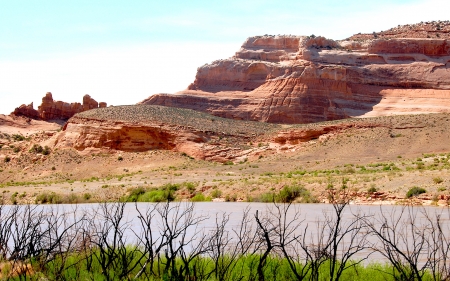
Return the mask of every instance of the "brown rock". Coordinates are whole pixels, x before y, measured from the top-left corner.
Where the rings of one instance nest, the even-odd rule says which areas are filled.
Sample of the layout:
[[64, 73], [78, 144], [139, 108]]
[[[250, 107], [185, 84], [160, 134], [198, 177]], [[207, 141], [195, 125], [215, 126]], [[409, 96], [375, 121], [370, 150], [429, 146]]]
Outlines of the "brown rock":
[[39, 112], [33, 108], [33, 103], [32, 103], [28, 105], [23, 104], [19, 107], [14, 110], [13, 114], [17, 116], [25, 116], [34, 119], [39, 119]]
[[98, 103], [88, 95], [83, 96], [83, 104], [77, 103], [68, 103], [60, 101], [54, 101], [51, 93], [47, 92], [45, 96], [42, 98], [42, 102], [37, 111], [33, 107], [33, 102], [29, 105], [22, 105], [16, 109], [12, 114], [19, 116], [23, 116], [28, 117], [33, 119], [52, 120], [60, 120], [58, 119], [66, 120], [70, 118], [77, 113], [96, 108], [101, 107], [105, 107], [108, 105], [104, 102]]

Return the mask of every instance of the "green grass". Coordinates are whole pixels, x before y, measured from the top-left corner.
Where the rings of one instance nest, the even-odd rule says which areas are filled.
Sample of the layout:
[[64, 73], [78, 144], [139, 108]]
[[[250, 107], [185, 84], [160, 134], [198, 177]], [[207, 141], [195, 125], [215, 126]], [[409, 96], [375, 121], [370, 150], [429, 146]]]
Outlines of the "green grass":
[[[144, 263], [146, 257], [137, 249], [130, 247], [125, 247], [129, 254], [127, 260], [113, 260], [107, 270], [103, 271], [98, 259], [99, 255], [99, 250], [91, 250], [84, 253], [72, 253], [67, 256], [62, 255], [47, 263], [41, 264], [36, 260], [32, 262], [35, 273], [31, 280], [125, 280], [128, 278], [120, 277], [120, 272], [130, 270], [128, 276], [129, 280], [209, 280], [213, 281], [224, 280], [261, 280], [258, 275], [257, 266], [261, 256], [257, 254], [243, 255], [233, 258], [227, 255], [222, 256], [217, 262], [206, 256], [200, 256], [192, 259], [187, 268], [180, 258], [176, 258], [173, 266], [166, 268], [167, 259], [163, 257], [154, 260], [151, 270], [148, 263], [145, 270], [137, 279], [136, 276], [142, 267], [138, 265], [135, 269], [130, 269], [137, 263]], [[356, 265], [345, 270], [339, 280], [368, 281], [381, 281], [398, 280], [394, 276], [399, 277], [397, 272], [388, 264], [371, 263], [367, 265]], [[297, 280], [285, 258], [274, 256], [269, 256], [263, 269], [263, 280], [270, 281], [281, 280], [292, 281]], [[318, 280], [330, 280], [330, 261], [325, 261], [318, 269]], [[218, 272], [214, 265], [223, 266], [231, 261], [234, 266], [228, 271]], [[295, 263], [297, 270], [308, 266], [309, 264]], [[428, 271], [424, 276], [423, 280], [432, 280]], [[310, 280], [310, 272], [305, 276], [305, 280]], [[202, 278], [201, 273], [209, 277]], [[18, 277], [8, 280], [20, 280]]]

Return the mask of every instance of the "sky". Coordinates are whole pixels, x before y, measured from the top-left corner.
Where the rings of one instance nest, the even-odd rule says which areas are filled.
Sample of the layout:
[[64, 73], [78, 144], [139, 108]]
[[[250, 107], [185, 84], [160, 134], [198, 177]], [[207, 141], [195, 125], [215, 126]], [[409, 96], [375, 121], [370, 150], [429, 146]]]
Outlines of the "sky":
[[295, 1], [237, 0], [218, 1], [202, 0], [179, 1], [165, 0], [119, 1], [115, 0], [101, 1], [0, 0], [0, 114], [9, 114], [15, 107], [33, 102], [36, 109], [46, 92], [52, 92], [54, 100], [69, 102], [82, 102], [82, 97], [87, 93], [96, 100], [106, 102], [110, 105], [134, 104], [156, 93], [173, 93], [185, 89], [194, 81], [197, 68], [212, 61], [232, 57], [247, 37], [268, 34], [319, 35], [336, 40], [343, 39], [360, 32], [367, 33], [382, 31], [401, 24], [410, 24], [426, 21], [449, 19], [450, 0], [382, 0], [372, 1], [350, 0]]

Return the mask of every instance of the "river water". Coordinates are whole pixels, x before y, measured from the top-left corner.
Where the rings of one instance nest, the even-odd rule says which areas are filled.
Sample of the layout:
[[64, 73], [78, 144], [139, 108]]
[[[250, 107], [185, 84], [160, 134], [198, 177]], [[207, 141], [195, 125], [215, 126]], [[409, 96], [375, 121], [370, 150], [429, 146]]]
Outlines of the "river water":
[[[246, 212], [249, 222], [248, 227], [253, 230], [257, 229], [255, 215], [263, 222], [273, 222], [268, 228], [276, 232], [275, 226], [282, 222], [291, 223], [292, 233], [291, 238], [295, 235], [305, 238], [305, 241], [313, 246], [320, 244], [320, 238], [329, 235], [331, 227], [336, 220], [336, 212], [331, 204], [293, 204], [286, 210], [287, 205], [279, 205], [260, 203], [217, 202], [203, 202], [201, 203], [172, 203], [168, 204], [169, 214], [169, 223], [182, 225], [186, 218], [196, 219], [200, 221], [186, 230], [187, 237], [207, 235], [215, 230], [218, 221], [220, 222], [224, 215], [229, 219], [224, 228], [230, 233], [230, 238], [238, 231]], [[425, 230], [423, 236], [417, 236], [419, 232], [430, 227], [430, 221], [435, 221], [438, 216], [443, 227], [444, 227], [446, 238], [450, 240], [450, 212], [448, 208], [430, 207], [420, 207], [357, 205], [347, 205], [343, 210], [342, 214], [341, 231], [347, 230], [351, 227], [356, 226], [354, 222], [357, 217], [364, 217], [365, 223], [372, 224], [375, 229], [385, 233], [389, 232], [391, 236], [402, 249], [412, 248], [421, 238], [425, 243], [432, 240], [431, 232]], [[95, 223], [100, 227], [108, 223], [104, 216], [105, 212], [114, 213], [119, 204], [112, 203], [108, 204], [52, 205], [35, 206], [39, 210], [63, 212], [71, 212], [76, 216], [86, 215], [94, 219]], [[144, 230], [139, 216], [146, 216], [145, 212], [156, 207], [159, 211], [166, 204], [140, 203], [126, 203], [123, 210], [124, 217], [121, 223], [126, 229], [127, 241], [132, 244]], [[368, 257], [367, 261], [385, 261], [383, 255], [377, 252], [373, 252], [369, 247], [380, 247], [379, 239], [374, 235], [370, 234], [370, 229], [362, 228], [352, 240], [351, 232], [343, 237], [339, 250], [341, 254], [356, 243], [367, 248], [352, 256], [353, 259], [363, 259]], [[155, 239], [159, 238], [163, 228], [163, 222], [160, 218], [159, 214], [156, 210], [152, 213], [155, 217], [150, 227]], [[188, 214], [193, 216], [181, 215], [190, 207], [194, 208]], [[424, 260], [427, 251], [423, 250], [420, 260]], [[176, 215], [180, 220], [175, 223]], [[282, 220], [278, 220], [280, 212]]]

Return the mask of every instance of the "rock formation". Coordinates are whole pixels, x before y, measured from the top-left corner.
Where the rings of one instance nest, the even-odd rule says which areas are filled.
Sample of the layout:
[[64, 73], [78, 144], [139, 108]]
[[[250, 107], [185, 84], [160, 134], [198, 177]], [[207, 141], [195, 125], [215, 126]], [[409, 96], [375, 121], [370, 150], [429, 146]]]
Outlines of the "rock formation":
[[233, 120], [225, 119], [190, 110], [156, 106], [142, 105], [103, 108], [85, 112], [73, 116], [64, 126], [62, 132], [54, 137], [50, 146], [64, 148], [74, 148], [80, 151], [105, 150], [116, 150], [133, 152], [146, 151], [156, 149], [169, 150], [182, 152], [194, 158], [223, 162], [244, 156], [251, 152], [251, 148], [241, 149], [251, 138], [255, 139], [271, 130], [280, 129], [280, 125], [251, 122], [237, 122]]
[[[356, 37], [341, 41], [334, 41], [323, 37], [307, 36], [258, 36], [248, 38], [233, 58], [215, 61], [199, 68], [195, 80], [186, 90], [173, 94], [159, 94], [151, 96], [140, 103], [193, 109], [228, 118], [279, 123], [306, 123], [354, 117], [441, 112], [450, 112], [450, 41], [448, 37], [450, 25], [445, 22], [420, 24], [421, 32], [413, 28], [403, 27], [378, 35]], [[412, 38], [399, 38], [405, 34]]]
[[77, 103], [70, 103], [59, 101], [54, 101], [51, 93], [47, 92], [45, 96], [42, 99], [42, 104], [35, 110], [32, 103], [28, 105], [24, 104], [14, 110], [13, 114], [17, 116], [23, 116], [28, 117], [33, 119], [50, 120], [66, 120], [70, 118], [77, 113], [96, 108], [106, 107], [108, 105], [106, 103], [102, 102], [99, 103], [93, 99], [88, 95], [83, 96], [83, 104]]

